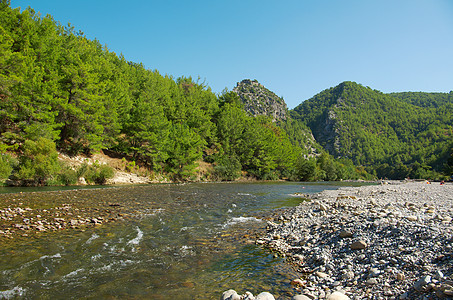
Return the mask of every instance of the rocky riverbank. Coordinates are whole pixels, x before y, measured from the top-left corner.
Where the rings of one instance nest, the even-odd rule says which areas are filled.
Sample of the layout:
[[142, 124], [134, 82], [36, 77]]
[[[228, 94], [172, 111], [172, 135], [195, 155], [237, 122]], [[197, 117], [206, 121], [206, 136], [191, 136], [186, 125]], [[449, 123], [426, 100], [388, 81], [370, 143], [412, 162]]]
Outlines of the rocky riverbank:
[[256, 242], [286, 257], [300, 273], [300, 278], [295, 278], [292, 283], [301, 299], [344, 299], [439, 299], [453, 297], [453, 184], [445, 184], [421, 182], [393, 182], [389, 184], [366, 186], [356, 188], [348, 187], [337, 190], [327, 190], [319, 194], [312, 195], [310, 200], [294, 208], [287, 210], [274, 220], [268, 222], [267, 233]]
[[159, 206], [155, 202], [142, 203], [135, 201], [129, 194], [129, 189], [135, 188], [132, 186], [119, 189], [114, 187], [95, 189], [97, 199], [93, 200], [93, 189], [82, 189], [40, 192], [33, 192], [9, 194], [0, 194], [0, 243], [18, 239], [28, 238], [46, 233], [64, 230], [84, 230], [88, 228], [117, 221], [138, 217]]

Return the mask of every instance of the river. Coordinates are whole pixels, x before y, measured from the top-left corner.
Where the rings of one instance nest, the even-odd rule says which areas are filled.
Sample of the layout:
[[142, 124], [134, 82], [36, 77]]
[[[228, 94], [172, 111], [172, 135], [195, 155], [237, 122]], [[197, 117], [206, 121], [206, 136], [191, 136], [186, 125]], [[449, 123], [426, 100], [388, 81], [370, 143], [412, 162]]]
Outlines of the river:
[[[296, 193], [316, 193], [326, 189], [337, 189], [339, 185], [327, 183], [210, 183], [178, 185], [174, 184], [108, 188], [90, 190], [90, 201], [95, 202], [108, 196], [109, 201], [115, 202], [139, 204], [141, 208], [133, 218], [83, 230], [66, 230], [43, 234], [36, 237], [3, 243], [0, 252], [0, 298], [57, 299], [218, 299], [223, 291], [232, 288], [243, 294], [247, 290], [255, 294], [268, 290], [277, 297], [284, 298], [294, 294], [289, 282], [298, 276], [281, 258], [253, 243], [253, 231], [265, 229], [266, 223], [256, 216], [269, 214], [274, 209], [298, 205], [302, 200]], [[35, 192], [41, 201], [52, 201], [52, 192]]]

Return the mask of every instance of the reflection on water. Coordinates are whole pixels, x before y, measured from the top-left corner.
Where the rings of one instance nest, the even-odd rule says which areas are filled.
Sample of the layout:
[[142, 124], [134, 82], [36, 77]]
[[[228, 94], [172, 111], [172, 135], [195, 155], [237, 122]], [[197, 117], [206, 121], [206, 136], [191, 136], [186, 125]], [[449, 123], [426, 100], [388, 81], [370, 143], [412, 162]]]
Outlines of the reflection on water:
[[[212, 184], [156, 185], [94, 190], [90, 192], [91, 201], [107, 197], [111, 202], [122, 201], [140, 205], [141, 209], [133, 219], [104, 225], [84, 231], [75, 230], [50, 233], [18, 242], [10, 242], [2, 246], [0, 260], [0, 298], [13, 298], [17, 297], [41, 299], [74, 298], [97, 299], [101, 298], [122, 299], [217, 299], [224, 290], [233, 288], [240, 292], [250, 291], [255, 294], [266, 290], [277, 296], [288, 296], [293, 292], [288, 282], [297, 274], [279, 258], [255, 245], [247, 242], [248, 231], [265, 228], [265, 222], [253, 217], [277, 208], [297, 205], [302, 200], [293, 193], [311, 193], [338, 187], [331, 185], [288, 183], [255, 183], [251, 184]], [[40, 193], [40, 199], [45, 198], [46, 193]]]

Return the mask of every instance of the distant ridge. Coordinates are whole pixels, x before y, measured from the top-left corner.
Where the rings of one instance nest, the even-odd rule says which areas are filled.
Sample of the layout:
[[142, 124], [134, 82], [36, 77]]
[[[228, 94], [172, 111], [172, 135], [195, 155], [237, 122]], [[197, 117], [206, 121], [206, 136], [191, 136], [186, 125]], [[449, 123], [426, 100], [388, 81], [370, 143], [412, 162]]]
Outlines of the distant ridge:
[[431, 170], [440, 171], [445, 170], [453, 144], [453, 93], [431, 93], [413, 92], [385, 94], [354, 82], [347, 81], [323, 91], [294, 108], [290, 113], [291, 117], [303, 123], [311, 129], [317, 142], [334, 157], [350, 159], [357, 165], [367, 166], [380, 176], [397, 178], [412, 177], [426, 178]]

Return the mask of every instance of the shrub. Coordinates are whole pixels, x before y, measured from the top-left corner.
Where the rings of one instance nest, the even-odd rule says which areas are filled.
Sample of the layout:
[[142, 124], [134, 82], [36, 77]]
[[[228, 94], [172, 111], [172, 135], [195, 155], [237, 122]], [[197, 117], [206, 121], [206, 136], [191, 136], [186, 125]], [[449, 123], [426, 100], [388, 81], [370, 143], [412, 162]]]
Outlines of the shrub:
[[217, 162], [214, 168], [214, 173], [216, 177], [220, 180], [224, 180], [231, 181], [236, 179], [240, 177], [241, 173], [241, 165], [238, 159], [234, 156], [220, 156], [217, 160]]
[[88, 183], [93, 183], [101, 185], [105, 184], [107, 180], [113, 177], [115, 173], [114, 169], [108, 165], [100, 164], [97, 162], [93, 163], [95, 164], [89, 165], [85, 163], [81, 165], [77, 172], [78, 177], [84, 177]]
[[22, 147], [22, 156], [19, 157], [19, 164], [13, 175], [14, 179], [17, 180], [27, 181], [31, 185], [43, 185], [47, 184], [47, 181], [53, 177], [57, 176], [60, 171], [61, 167], [58, 160], [58, 155], [54, 142], [45, 138], [39, 138], [36, 142], [31, 140], [26, 140]]
[[9, 155], [7, 154], [0, 154], [0, 181], [2, 181], [8, 179], [11, 174], [13, 170], [15, 165], [17, 165], [17, 161]]
[[75, 185], [77, 182], [79, 177], [77, 171], [72, 168], [71, 167], [66, 165], [67, 166], [63, 166], [61, 171], [57, 176], [57, 183], [63, 185]]

